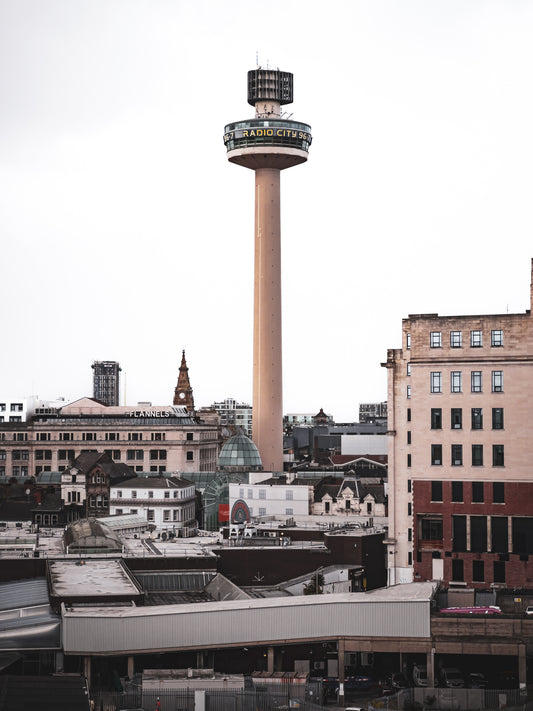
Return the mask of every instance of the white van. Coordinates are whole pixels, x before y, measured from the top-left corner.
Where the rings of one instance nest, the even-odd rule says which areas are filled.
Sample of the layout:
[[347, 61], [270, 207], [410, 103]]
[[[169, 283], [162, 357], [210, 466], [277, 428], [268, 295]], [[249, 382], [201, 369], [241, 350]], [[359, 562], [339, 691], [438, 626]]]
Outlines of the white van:
[[427, 687], [428, 685], [427, 666], [419, 666], [415, 665], [413, 669], [413, 681], [415, 686], [420, 687]]

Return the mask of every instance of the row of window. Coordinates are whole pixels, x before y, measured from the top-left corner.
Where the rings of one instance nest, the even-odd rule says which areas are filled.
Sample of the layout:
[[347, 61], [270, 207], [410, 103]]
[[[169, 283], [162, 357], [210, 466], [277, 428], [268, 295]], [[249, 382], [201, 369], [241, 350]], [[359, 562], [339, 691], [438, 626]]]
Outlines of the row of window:
[[[39, 461], [46, 460], [52, 460], [53, 450], [40, 450], [35, 450], [35, 459]], [[145, 450], [127, 450], [127, 460], [132, 461], [144, 459]], [[149, 450], [149, 458], [152, 460], [167, 460], [167, 450]], [[29, 460], [29, 450], [12, 450], [12, 458], [14, 461], [21, 460]], [[58, 450], [58, 460], [71, 460], [75, 459], [75, 450]], [[115, 459], [120, 460], [121, 456], [120, 450], [105, 450]], [[186, 461], [194, 461], [194, 451], [186, 451]], [[7, 459], [7, 450], [0, 450], [0, 461]]]
[[[473, 482], [451, 481], [451, 501], [457, 503], [463, 503], [465, 491], [469, 490], [472, 503], [484, 503], [487, 491], [490, 491], [492, 503], [500, 504], [505, 502], [505, 486], [504, 482]], [[431, 500], [434, 504], [443, 502], [443, 481], [431, 481]]]
[[[432, 371], [430, 374], [430, 393], [443, 393], [443, 375], [441, 371]], [[450, 393], [459, 393], [463, 392], [463, 376], [462, 371], [451, 371], [450, 376]], [[483, 375], [482, 371], [471, 371], [470, 376], [470, 391], [473, 393], [479, 393], [483, 392]], [[496, 393], [503, 392], [503, 371], [499, 370], [495, 371], [491, 371], [491, 392]], [[410, 397], [410, 386], [408, 386], [408, 397]]]
[[[9, 416], [8, 420], [6, 420], [10, 423], [18, 423], [22, 422], [22, 417], [18, 416]], [[0, 416], [0, 423], [2, 423], [6, 421], [4, 416]]]
[[[97, 441], [99, 438], [97, 432], [83, 432], [81, 435], [81, 441]], [[60, 432], [58, 437], [59, 441], [72, 441], [76, 440], [75, 433], [69, 432]], [[37, 432], [35, 436], [35, 441], [50, 441], [53, 439], [51, 433], [47, 432]], [[139, 432], [129, 432], [127, 437], [128, 441], [143, 441], [143, 433]], [[164, 441], [166, 438], [166, 433], [162, 432], [151, 432], [151, 441]], [[119, 441], [121, 438], [120, 433], [112, 433], [107, 432], [105, 435], [105, 441]], [[28, 433], [13, 433], [12, 439], [15, 441], [28, 441]], [[186, 441], [194, 441], [194, 432], [186, 432]], [[9, 422], [21, 421], [21, 418], [14, 418], [10, 417]], [[0, 433], [0, 440], [6, 440], [5, 433]], [[0, 423], [5, 420], [0, 416]]]
[[[125, 497], [123, 497], [123, 491], [119, 490], [117, 493], [117, 498], [130, 498], [134, 499], [138, 497], [138, 493], [137, 490], [125, 491]], [[173, 494], [172, 498], [177, 499], [185, 498], [186, 494], [185, 488], [179, 490], [175, 490], [171, 493]], [[163, 499], [171, 499], [170, 491], [163, 491]], [[149, 490], [147, 494], [148, 499], [154, 499], [154, 491]]]
[[[505, 561], [492, 561], [492, 582], [497, 583], [506, 583], [505, 566]], [[485, 583], [485, 562], [481, 560], [472, 560], [472, 582]], [[452, 559], [452, 580], [455, 582], [464, 582], [464, 561], [461, 559]]]
[[[470, 330], [470, 348], [476, 348], [483, 347], [483, 334], [482, 330]], [[463, 348], [463, 338], [462, 331], [450, 331], [449, 338], [450, 348]], [[491, 331], [491, 339], [490, 343], [491, 347], [503, 347], [503, 331], [499, 329], [495, 329]], [[442, 331], [432, 331], [430, 334], [430, 348], [442, 348], [443, 344], [442, 335]]]
[[[263, 500], [267, 498], [266, 493], [266, 489], [259, 489], [258, 499]], [[285, 492], [285, 500], [293, 500], [293, 491], [286, 489]], [[247, 489], [247, 499], [253, 499], [253, 489]], [[244, 499], [244, 488], [239, 488], [239, 498]]]
[[[10, 406], [10, 411], [13, 412], [22, 412], [23, 410], [23, 404], [21, 403], [11, 403]], [[5, 412], [6, 410], [6, 403], [0, 403], [0, 412]]]
[[[471, 408], [470, 417], [471, 430], [479, 430], [483, 429], [483, 408]], [[450, 408], [450, 425], [451, 429], [463, 429], [463, 413], [462, 408]], [[504, 428], [504, 408], [499, 407], [497, 408], [492, 408], [492, 429], [499, 430]], [[432, 430], [442, 429], [443, 424], [442, 412], [442, 408], [431, 408], [430, 426]]]
[[[463, 466], [463, 444], [451, 444], [450, 449], [450, 466]], [[484, 445], [480, 444], [471, 444], [471, 466], [483, 466], [484, 462]], [[492, 467], [504, 467], [504, 444], [492, 444]], [[431, 464], [435, 466], [441, 466], [443, 463], [443, 444], [431, 444]], [[409, 459], [408, 460], [408, 466], [410, 466]]]

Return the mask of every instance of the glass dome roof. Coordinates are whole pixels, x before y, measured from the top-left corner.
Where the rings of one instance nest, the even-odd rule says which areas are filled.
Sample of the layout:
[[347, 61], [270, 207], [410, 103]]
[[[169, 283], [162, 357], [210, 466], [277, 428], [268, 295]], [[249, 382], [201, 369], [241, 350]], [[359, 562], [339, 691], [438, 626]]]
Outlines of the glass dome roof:
[[219, 460], [219, 465], [220, 469], [230, 470], [243, 469], [250, 471], [259, 471], [263, 469], [261, 459], [257, 448], [250, 438], [244, 435], [236, 435], [228, 439], [220, 451]]

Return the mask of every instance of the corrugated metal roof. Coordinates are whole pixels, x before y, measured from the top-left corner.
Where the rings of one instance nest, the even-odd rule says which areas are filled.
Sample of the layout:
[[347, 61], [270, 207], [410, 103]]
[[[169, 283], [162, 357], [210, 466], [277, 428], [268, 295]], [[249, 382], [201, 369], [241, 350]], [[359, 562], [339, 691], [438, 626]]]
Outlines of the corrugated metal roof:
[[0, 610], [18, 609], [24, 607], [46, 604], [49, 604], [48, 585], [45, 577], [0, 584]]

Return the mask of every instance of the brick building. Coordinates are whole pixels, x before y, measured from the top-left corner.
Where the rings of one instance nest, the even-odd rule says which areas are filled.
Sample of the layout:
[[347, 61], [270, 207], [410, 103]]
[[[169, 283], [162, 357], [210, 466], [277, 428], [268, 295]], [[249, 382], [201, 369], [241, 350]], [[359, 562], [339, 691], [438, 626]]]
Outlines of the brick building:
[[533, 322], [530, 309], [521, 314], [440, 317], [436, 314], [412, 315], [402, 321], [402, 348], [389, 350], [385, 366], [388, 370], [389, 502], [388, 576], [389, 584], [421, 580], [436, 580], [482, 588], [505, 586], [533, 588], [533, 464], [530, 454], [533, 414]]

